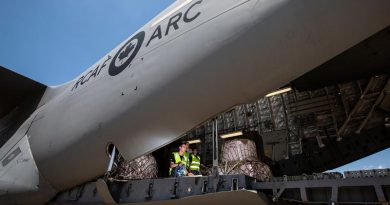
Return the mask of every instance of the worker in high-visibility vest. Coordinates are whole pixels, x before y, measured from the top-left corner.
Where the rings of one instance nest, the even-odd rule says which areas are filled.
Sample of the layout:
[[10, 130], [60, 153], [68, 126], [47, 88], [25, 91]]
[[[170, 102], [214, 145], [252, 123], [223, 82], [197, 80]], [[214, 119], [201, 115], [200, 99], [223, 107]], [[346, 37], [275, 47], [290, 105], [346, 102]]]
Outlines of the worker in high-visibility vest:
[[196, 148], [193, 148], [192, 150], [192, 154], [190, 156], [190, 171], [192, 175], [201, 175], [200, 169], [201, 163], [200, 156], [199, 156]]
[[187, 146], [185, 142], [180, 144], [178, 152], [173, 152], [170, 159], [170, 166], [169, 175], [173, 177], [186, 176], [188, 175], [188, 170], [187, 170], [189, 162], [189, 159], [187, 154], [186, 153]]

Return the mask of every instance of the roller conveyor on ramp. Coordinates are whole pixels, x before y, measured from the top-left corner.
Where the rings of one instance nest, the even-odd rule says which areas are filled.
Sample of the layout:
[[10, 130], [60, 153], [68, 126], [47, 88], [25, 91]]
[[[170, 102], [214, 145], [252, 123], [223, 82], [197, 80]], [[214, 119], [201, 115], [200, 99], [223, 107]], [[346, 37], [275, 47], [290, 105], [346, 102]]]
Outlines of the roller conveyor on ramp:
[[65, 205], [76, 204], [148, 204], [154, 205], [177, 204], [222, 204], [226, 205], [269, 204], [303, 203], [308, 204], [388, 204], [390, 195], [390, 169], [382, 169], [380, 170], [370, 170], [347, 172], [343, 175], [339, 173], [322, 173], [318, 174], [289, 177], [287, 176], [270, 178], [263, 182], [244, 175], [230, 175], [187, 177], [155, 179], [132, 180], [126, 181], [105, 181], [101, 179], [83, 185], [59, 194], [54, 200], [54, 204], [61, 204]]

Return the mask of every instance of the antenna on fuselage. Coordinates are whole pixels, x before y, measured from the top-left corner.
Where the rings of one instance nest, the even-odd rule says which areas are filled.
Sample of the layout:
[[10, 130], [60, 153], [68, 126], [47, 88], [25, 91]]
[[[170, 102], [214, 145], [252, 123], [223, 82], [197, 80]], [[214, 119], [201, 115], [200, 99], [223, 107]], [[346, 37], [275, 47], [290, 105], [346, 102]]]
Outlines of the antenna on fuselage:
[[109, 164], [107, 169], [107, 173], [110, 173], [112, 170], [113, 166], [116, 153], [116, 148], [113, 144], [113, 147], [110, 158]]

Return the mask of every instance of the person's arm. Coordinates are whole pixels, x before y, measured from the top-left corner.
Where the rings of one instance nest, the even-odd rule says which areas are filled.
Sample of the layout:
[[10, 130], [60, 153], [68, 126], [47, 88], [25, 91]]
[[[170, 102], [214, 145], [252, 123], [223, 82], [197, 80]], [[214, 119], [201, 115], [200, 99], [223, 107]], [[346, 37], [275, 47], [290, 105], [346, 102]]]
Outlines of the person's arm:
[[175, 161], [174, 154], [172, 154], [170, 160], [170, 168], [174, 168], [178, 166], [178, 164], [174, 163]]
[[172, 162], [170, 162], [170, 168], [174, 168], [178, 166], [179, 165]]
[[191, 169], [190, 166], [191, 168], [192, 159], [191, 155], [189, 155], [188, 164], [188, 168], [187, 166], [188, 173], [191, 173]]

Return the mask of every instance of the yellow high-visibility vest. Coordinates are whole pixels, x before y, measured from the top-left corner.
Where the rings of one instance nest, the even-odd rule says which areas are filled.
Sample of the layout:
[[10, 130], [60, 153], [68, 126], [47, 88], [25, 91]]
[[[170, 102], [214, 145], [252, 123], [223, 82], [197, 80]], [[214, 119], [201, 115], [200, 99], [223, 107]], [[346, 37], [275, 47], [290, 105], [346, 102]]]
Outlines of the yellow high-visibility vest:
[[[177, 164], [183, 164], [187, 166], [185, 167], [188, 167], [189, 161], [189, 159], [188, 154], [184, 153], [183, 158], [183, 160], [182, 160], [180, 155], [179, 152], [173, 152], [174, 157], [175, 161], [174, 163]], [[170, 168], [169, 170], [169, 174], [170, 176], [172, 172], [172, 168]]]
[[186, 151], [184, 154], [186, 160], [186, 164], [185, 164], [188, 168], [190, 166], [189, 161], [190, 163], [189, 158], [190, 160], [190, 154]]
[[190, 170], [197, 171], [199, 172], [200, 170], [200, 156], [192, 155], [191, 156], [191, 161]]

